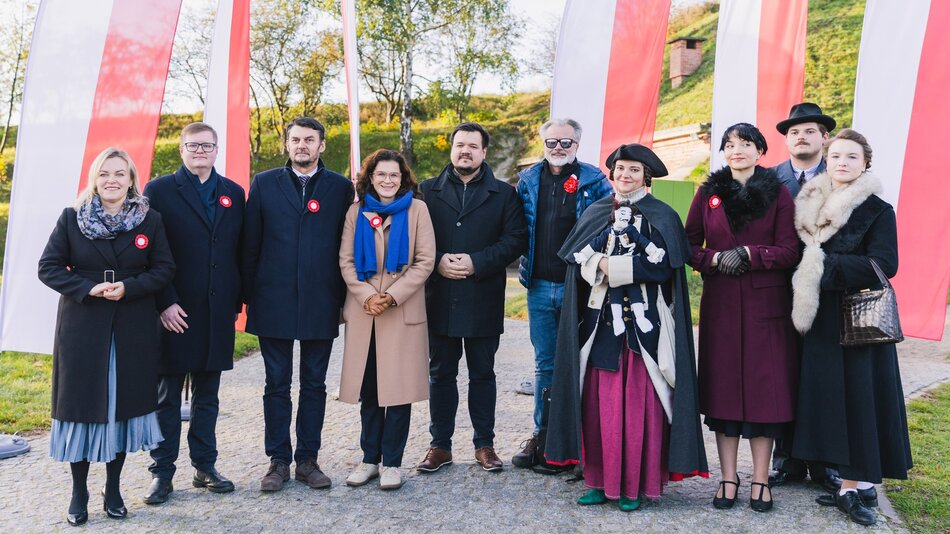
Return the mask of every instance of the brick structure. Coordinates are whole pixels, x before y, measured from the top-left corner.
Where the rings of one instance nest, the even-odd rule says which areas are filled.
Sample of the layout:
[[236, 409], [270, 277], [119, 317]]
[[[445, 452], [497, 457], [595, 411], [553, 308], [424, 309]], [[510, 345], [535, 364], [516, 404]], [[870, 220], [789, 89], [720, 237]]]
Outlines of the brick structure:
[[702, 43], [706, 39], [700, 38], [683, 37], [670, 41], [670, 77], [673, 89], [679, 87], [685, 78], [697, 70], [702, 61]]

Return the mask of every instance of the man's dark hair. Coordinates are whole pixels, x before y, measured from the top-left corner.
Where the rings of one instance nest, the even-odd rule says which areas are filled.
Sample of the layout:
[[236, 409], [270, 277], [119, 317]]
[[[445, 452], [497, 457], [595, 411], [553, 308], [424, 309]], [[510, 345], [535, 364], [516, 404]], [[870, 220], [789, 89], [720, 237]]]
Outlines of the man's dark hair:
[[294, 126], [298, 126], [311, 129], [318, 131], [321, 141], [325, 140], [325, 127], [320, 122], [313, 118], [301, 116], [294, 119], [289, 123], [287, 125], [284, 132], [284, 141], [287, 141], [290, 129]]
[[473, 132], [477, 132], [481, 135], [482, 141], [482, 149], [488, 148], [490, 141], [490, 137], [487, 131], [479, 124], [471, 122], [465, 122], [456, 126], [452, 132], [450, 138], [450, 142], [454, 143], [454, 136], [460, 131]]
[[738, 123], [728, 127], [723, 134], [719, 150], [723, 151], [726, 143], [728, 142], [730, 136], [734, 135], [740, 139], [753, 143], [756, 148], [762, 150], [763, 156], [768, 149], [766, 140], [758, 128], [751, 124], [747, 123]]

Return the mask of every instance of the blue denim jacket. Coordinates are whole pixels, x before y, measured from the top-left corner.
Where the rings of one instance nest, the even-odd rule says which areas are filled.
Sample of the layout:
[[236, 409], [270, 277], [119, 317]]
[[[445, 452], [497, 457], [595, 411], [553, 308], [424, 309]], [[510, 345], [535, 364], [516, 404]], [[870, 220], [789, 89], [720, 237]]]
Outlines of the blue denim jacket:
[[[529, 230], [529, 241], [527, 253], [521, 257], [519, 269], [519, 281], [526, 288], [530, 287], [534, 255], [536, 214], [538, 202], [539, 183], [543, 162], [540, 162], [522, 171], [518, 175], [517, 191], [523, 203], [525, 216]], [[579, 219], [584, 210], [599, 199], [613, 193], [613, 189], [609, 181], [599, 168], [593, 165], [581, 162], [577, 162], [579, 166], [578, 189], [576, 196], [576, 217]]]

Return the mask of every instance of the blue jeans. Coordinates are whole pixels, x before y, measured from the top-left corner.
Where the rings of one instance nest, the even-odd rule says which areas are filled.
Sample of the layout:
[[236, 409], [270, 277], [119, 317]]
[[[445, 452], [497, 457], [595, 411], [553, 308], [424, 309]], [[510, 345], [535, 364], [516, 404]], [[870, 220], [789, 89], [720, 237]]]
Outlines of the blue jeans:
[[552, 385], [557, 333], [564, 293], [564, 284], [535, 278], [527, 292], [527, 305], [530, 337], [535, 353], [534, 433], [540, 432], [543, 402], [542, 390]]

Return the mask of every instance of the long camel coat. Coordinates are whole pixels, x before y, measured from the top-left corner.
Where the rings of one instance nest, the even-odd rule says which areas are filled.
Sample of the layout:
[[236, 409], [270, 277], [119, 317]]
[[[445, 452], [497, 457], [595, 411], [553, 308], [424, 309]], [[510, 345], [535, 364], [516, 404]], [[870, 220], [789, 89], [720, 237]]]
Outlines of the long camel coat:
[[[359, 281], [355, 265], [354, 250], [356, 221], [359, 216], [359, 204], [352, 205], [346, 215], [340, 251], [340, 267], [347, 289], [343, 310], [343, 319], [345, 323], [345, 344], [339, 398], [342, 402], [358, 403], [368, 354], [371, 334], [375, 325], [378, 405], [383, 406], [396, 406], [429, 399], [428, 334], [424, 286], [435, 265], [436, 246], [434, 232], [426, 204], [421, 200], [414, 198], [408, 210], [409, 244], [409, 262], [399, 273], [389, 273], [385, 267], [386, 249], [392, 217], [388, 217], [374, 232], [378, 273], [367, 280]], [[377, 292], [388, 292], [398, 304], [375, 317], [364, 312], [363, 303]], [[366, 211], [362, 216], [371, 219], [376, 213]]]

